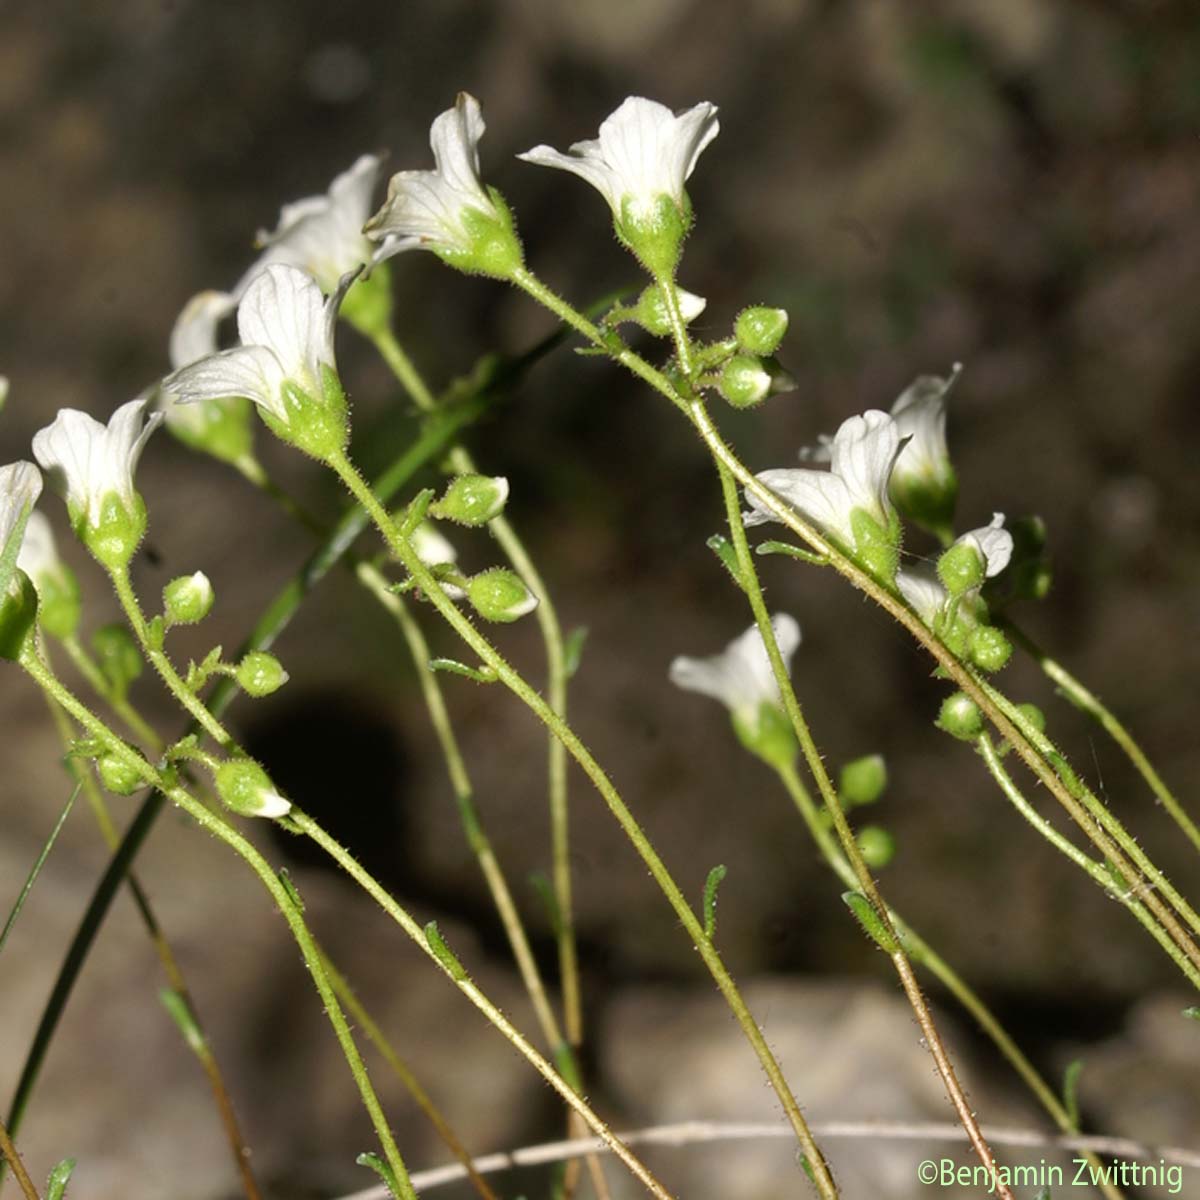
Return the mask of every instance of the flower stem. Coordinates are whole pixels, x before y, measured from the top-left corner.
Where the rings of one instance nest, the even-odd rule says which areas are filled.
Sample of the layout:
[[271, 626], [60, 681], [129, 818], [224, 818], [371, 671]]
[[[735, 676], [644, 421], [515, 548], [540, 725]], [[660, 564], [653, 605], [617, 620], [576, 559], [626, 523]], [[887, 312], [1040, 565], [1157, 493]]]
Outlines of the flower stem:
[[401, 1193], [400, 1200], [417, 1200], [403, 1161], [322, 962], [317, 946], [286, 888], [255, 847], [222, 817], [193, 798], [185, 789], [173, 783], [110, 730], [59, 681], [30, 647], [21, 655], [21, 665], [37, 684], [86, 730], [106, 743], [110, 753], [141, 774], [145, 781], [189, 814], [201, 827], [231, 847], [258, 876], [286, 920], [314, 982]]
[[885, 931], [891, 934], [895, 949], [889, 954], [948, 1094], [977, 1155], [1001, 1197], [1012, 1200], [1012, 1194], [998, 1176], [995, 1158], [959, 1081], [915, 976], [906, 952], [892, 924], [890, 912], [864, 860], [793, 689], [788, 671], [780, 652], [746, 536], [736, 484], [727, 467], [717, 463], [730, 531], [743, 586], [762, 638], [788, 716], [806, 762], [815, 781], [855, 880], [855, 885], [869, 901]]
[[833, 1180], [780, 1067], [716, 949], [673, 878], [606, 774], [575, 734], [540, 695], [518, 674], [443, 592], [351, 463], [343, 457], [329, 462], [355, 498], [372, 517], [380, 531], [429, 600], [470, 647], [564, 744], [604, 799], [680, 919], [759, 1058], [804, 1151], [821, 1195], [830, 1198], [838, 1195]]
[[1137, 741], [1107, 706], [1064, 667], [1049, 655], [1019, 627], [1006, 617], [1001, 623], [1006, 632], [1032, 657], [1072, 704], [1097, 721], [1124, 753], [1169, 814], [1196, 849], [1200, 850], [1200, 830], [1177, 798], [1164, 782]]
[[27, 1200], [39, 1200], [38, 1192], [4, 1124], [0, 1121], [0, 1161], [7, 1161], [23, 1193]]
[[157, 733], [134, 708], [125, 697], [116, 692], [106, 680], [95, 661], [78, 640], [77, 635], [73, 634], [61, 641], [68, 656], [89, 685], [121, 719], [133, 735], [141, 740], [144, 745], [156, 752], [162, 748], [162, 740]]
[[534, 1067], [543, 1078], [629, 1168], [634, 1175], [660, 1200], [670, 1200], [670, 1195], [648, 1169], [612, 1132], [606, 1124], [480, 990], [461, 968], [455, 970], [431, 945], [424, 931], [411, 916], [357, 861], [353, 856], [305, 813], [293, 807], [289, 817], [294, 827], [314, 841], [356, 881], [452, 981], [504, 1036]]
[[[913, 960], [928, 969], [974, 1019], [1064, 1133], [1079, 1132], [1066, 1108], [985, 1003], [956, 971], [889, 905], [888, 910], [892, 923]], [[846, 887], [858, 888], [858, 880], [826, 824], [821, 820], [819, 809], [793, 766], [777, 767], [779, 776], [827, 863]], [[1100, 1189], [1112, 1200], [1123, 1200], [1123, 1194], [1098, 1170], [1094, 1177], [1101, 1180]], [[1101, 1161], [1089, 1151], [1089, 1162], [1099, 1169]]]

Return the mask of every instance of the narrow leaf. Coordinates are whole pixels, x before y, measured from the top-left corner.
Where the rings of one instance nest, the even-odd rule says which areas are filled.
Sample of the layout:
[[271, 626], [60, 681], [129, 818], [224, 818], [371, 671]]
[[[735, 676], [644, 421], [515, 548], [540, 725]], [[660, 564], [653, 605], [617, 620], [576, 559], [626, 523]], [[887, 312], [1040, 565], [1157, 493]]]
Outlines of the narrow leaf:
[[190, 1049], [200, 1057], [206, 1057], [208, 1052], [207, 1043], [184, 996], [174, 989], [161, 988], [159, 994], [162, 1004], [179, 1029]]
[[496, 681], [497, 675], [494, 669], [488, 666], [473, 668], [456, 660], [442, 657], [430, 659], [428, 665], [430, 670], [452, 673], [469, 678], [481, 684], [490, 684]]
[[721, 534], [715, 534], [707, 540], [706, 545], [717, 557], [737, 586], [743, 590], [745, 589], [735, 550], [728, 538]]
[[389, 1165], [378, 1155], [372, 1152], [364, 1152], [356, 1158], [357, 1165], [368, 1167], [377, 1173], [393, 1197], [400, 1197], [401, 1193], [394, 1173]]
[[770, 540], [759, 544], [756, 548], [756, 554], [764, 556], [771, 555], [783, 555], [795, 558], [817, 566], [828, 566], [828, 560], [826, 556], [808, 551], [794, 545], [775, 540]]
[[727, 873], [726, 865], [720, 864], [713, 867], [709, 872], [707, 876], [703, 894], [703, 916], [705, 935], [711, 942], [715, 936], [716, 922], [716, 907], [718, 890]]
[[842, 898], [869, 937], [882, 949], [890, 955], [897, 953], [899, 947], [867, 898], [857, 891], [849, 891], [843, 894]]
[[585, 642], [589, 632], [587, 627], [581, 626], [572, 630], [567, 636], [564, 643], [564, 671], [566, 678], [570, 679], [576, 674], [579, 668]]
[[430, 921], [425, 925], [424, 930], [427, 944], [435, 956], [447, 970], [456, 982], [464, 982], [468, 977], [466, 970], [441, 935], [436, 921]]
[[61, 1160], [52, 1170], [47, 1181], [45, 1200], [62, 1200], [68, 1183], [76, 1165], [76, 1160], [69, 1158]]

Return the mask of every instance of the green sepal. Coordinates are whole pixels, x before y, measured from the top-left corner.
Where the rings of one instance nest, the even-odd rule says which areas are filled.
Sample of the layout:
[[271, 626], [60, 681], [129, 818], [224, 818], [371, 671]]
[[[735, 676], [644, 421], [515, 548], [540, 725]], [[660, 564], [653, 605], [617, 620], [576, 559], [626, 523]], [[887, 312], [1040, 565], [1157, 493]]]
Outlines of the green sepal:
[[777, 770], [792, 767], [798, 752], [798, 744], [788, 716], [776, 705], [768, 701], [762, 701], [752, 723], [739, 713], [731, 713], [731, 722], [741, 744], [752, 753]]
[[76, 634], [81, 616], [81, 593], [77, 578], [73, 570], [64, 563], [59, 563], [54, 568], [43, 573], [37, 582], [38, 600], [38, 624], [48, 635], [64, 641]]
[[853, 556], [857, 563], [877, 580], [889, 588], [893, 588], [899, 564], [901, 529], [897, 515], [893, 511], [889, 516], [888, 526], [884, 527], [876, 518], [861, 508], [854, 508], [849, 517], [854, 542]]
[[70, 513], [74, 531], [96, 560], [110, 571], [125, 569], [133, 557], [146, 531], [148, 518], [145, 505], [139, 493], [134, 492], [131, 503], [127, 505], [116, 492], [109, 492], [102, 500], [98, 518], [94, 523], [89, 520], [86, 511]]
[[627, 196], [622, 201], [620, 213], [614, 217], [614, 228], [619, 241], [629, 249], [648, 272], [657, 279], [672, 279], [682, 254], [682, 247], [692, 222], [691, 206], [685, 192], [682, 208], [676, 205], [668, 194], [656, 196], [649, 211], [635, 212], [635, 206]]
[[285, 414], [283, 418], [259, 406], [259, 412], [264, 422], [279, 438], [319, 461], [328, 461], [344, 452], [349, 440], [348, 405], [339, 377], [329, 365], [322, 363], [320, 369], [319, 394], [315, 396], [290, 378], [283, 383], [281, 393]]
[[390, 273], [387, 263], [380, 263], [373, 267], [369, 274], [360, 274], [343, 297], [338, 315], [369, 340], [390, 330], [393, 309]]
[[953, 598], [958, 598], [981, 587], [986, 577], [986, 563], [981, 552], [971, 540], [963, 540], [954, 544], [941, 555], [937, 562], [937, 575], [949, 595]]
[[740, 352], [729, 359], [722, 368], [717, 381], [718, 390], [723, 399], [736, 409], [745, 409], [757, 406], [771, 393], [772, 376], [757, 357]]
[[619, 320], [628, 320], [637, 324], [653, 336], [665, 338], [673, 336], [673, 329], [669, 311], [662, 284], [657, 282], [647, 286], [639, 296], [633, 307], [614, 310]]
[[460, 961], [450, 948], [441, 934], [436, 921], [430, 921], [423, 927], [427, 946], [456, 982], [464, 982], [470, 977]]
[[899, 946], [868, 899], [859, 891], [846, 891], [841, 897], [868, 936], [883, 950], [890, 955], [897, 954]]
[[487, 192], [495, 209], [495, 215], [465, 204], [458, 217], [470, 243], [465, 249], [440, 246], [429, 247], [449, 266], [469, 274], [478, 274], [502, 280], [511, 279], [524, 265], [523, 249], [510, 208], [501, 193], [493, 187], [487, 187]]
[[204, 687], [212, 675], [221, 671], [224, 665], [221, 661], [223, 647], [218, 645], [212, 648], [199, 663], [190, 662], [188, 668], [185, 679], [185, 684], [190, 691], [197, 692]]
[[29, 644], [38, 613], [38, 592], [24, 572], [19, 570], [9, 577], [9, 585], [0, 595], [0, 660], [19, 661]]
[[719, 864], [710, 869], [706, 878], [703, 893], [703, 919], [705, 935], [710, 942], [714, 939], [716, 926], [716, 907], [719, 886], [726, 876], [727, 872], [726, 865]]

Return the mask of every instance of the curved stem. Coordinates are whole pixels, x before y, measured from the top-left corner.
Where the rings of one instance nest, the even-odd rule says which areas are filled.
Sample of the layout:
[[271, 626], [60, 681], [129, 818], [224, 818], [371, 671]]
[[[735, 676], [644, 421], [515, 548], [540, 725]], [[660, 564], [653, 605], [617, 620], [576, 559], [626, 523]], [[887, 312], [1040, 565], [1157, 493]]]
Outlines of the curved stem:
[[744, 592], [746, 593], [789, 719], [805, 759], [830, 816], [857, 887], [869, 901], [885, 931], [891, 934], [895, 949], [889, 954], [952, 1104], [982, 1165], [996, 1182], [996, 1193], [1008, 1200], [1014, 1200], [1006, 1185], [998, 1180], [995, 1156], [983, 1135], [974, 1112], [962, 1088], [915, 976], [902, 942], [893, 928], [889, 909], [866, 864], [797, 699], [777, 643], [743, 525], [738, 494], [731, 474], [723, 464], [718, 463], [726, 514]]
[[1010, 619], [1004, 618], [1000, 623], [1013, 640], [1026, 651], [1072, 704], [1097, 721], [1123, 752], [1171, 817], [1196, 848], [1200, 851], [1200, 830], [1177, 798], [1164, 782], [1137, 741], [1106, 705], [1080, 681], [1058, 662], [1052, 658], [1027, 634]]
[[644, 382], [684, 413], [712, 454], [770, 513], [892, 617], [933, 657], [949, 679], [976, 703], [1001, 737], [1009, 741], [1018, 756], [1107, 858], [1126, 876], [1139, 898], [1167, 930], [1173, 943], [1194, 964], [1200, 967], [1200, 951], [1169, 908], [1160, 901], [1154, 889], [1161, 886], [1162, 872], [1153, 871], [1149, 883], [1140, 877], [1111, 838], [1096, 828], [1086, 811], [1053, 767], [986, 691], [984, 681], [954, 655], [897, 596], [885, 588], [810, 525], [794, 508], [764, 485], [740, 462], [715, 428], [702, 404], [683, 398], [664, 374], [625, 347], [615, 349], [606, 342], [599, 329], [524, 267], [513, 274], [512, 282]]
[[154, 729], [133, 707], [125, 697], [118, 694], [106, 680], [92, 656], [85, 650], [75, 634], [61, 640], [68, 656], [92, 689], [120, 718], [133, 735], [141, 740], [143, 744], [156, 752], [162, 749], [162, 740]]
[[671, 1200], [670, 1195], [654, 1176], [628, 1148], [616, 1138], [608, 1126], [479, 989], [459, 964], [452, 965], [433, 949], [424, 931], [404, 908], [354, 859], [352, 855], [306, 814], [293, 808], [289, 816], [294, 827], [314, 841], [356, 881], [404, 931], [475, 1006], [534, 1067], [542, 1077], [626, 1165], [630, 1170], [658, 1200]]
[[39, 1200], [38, 1192], [4, 1124], [0, 1121], [0, 1162], [7, 1161], [19, 1185], [27, 1200]]
[[417, 1200], [399, 1151], [313, 939], [290, 894], [255, 847], [219, 815], [209, 810], [181, 787], [173, 783], [114, 734], [64, 687], [30, 647], [26, 649], [19, 661], [28, 674], [85, 729], [108, 744], [109, 751], [139, 773], [152, 786], [189, 814], [201, 827], [231, 847], [256, 873], [286, 920], [320, 996], [327, 1015], [335, 1033], [404, 1200]]
[[1105, 867], [1085, 854], [1058, 831], [1035, 810], [1004, 769], [990, 738], [985, 735], [978, 740], [978, 748], [988, 770], [1005, 795], [1027, 821], [1048, 841], [1092, 878], [1106, 893], [1118, 899], [1163, 948], [1193, 985], [1200, 989], [1200, 972], [1177, 948], [1164, 930], [1151, 916], [1130, 891], [1125, 890]]
[[[972, 1017], [1025, 1083], [1059, 1128], [1065, 1133], [1079, 1132], [1061, 1101], [984, 1002], [957, 972], [889, 905], [888, 911], [893, 925], [913, 959], [930, 971]], [[777, 772], [826, 862], [846, 887], [858, 888], [858, 880], [827, 826], [821, 821], [818, 807], [793, 766], [777, 767]], [[1123, 1200], [1123, 1194], [1112, 1183], [1102, 1182], [1101, 1187], [1108, 1200]], [[1100, 1160], [1089, 1151], [1089, 1164], [1100, 1167]]]
[[668, 870], [610, 780], [573, 731], [526, 682], [450, 600], [404, 538], [351, 463], [343, 457], [329, 463], [375, 523], [386, 540], [427, 597], [465, 642], [563, 743], [588, 776], [638, 852], [684, 926], [747, 1037], [751, 1043], [809, 1161], [819, 1192], [827, 1198], [837, 1196], [836, 1186], [779, 1065], [720, 956]]

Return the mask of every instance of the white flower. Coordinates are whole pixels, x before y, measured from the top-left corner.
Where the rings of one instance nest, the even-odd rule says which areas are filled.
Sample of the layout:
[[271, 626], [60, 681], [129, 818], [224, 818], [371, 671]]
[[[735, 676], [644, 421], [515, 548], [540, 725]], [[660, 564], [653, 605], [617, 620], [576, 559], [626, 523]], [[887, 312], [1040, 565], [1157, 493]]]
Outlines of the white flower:
[[[1007, 567], [1013, 551], [1012, 535], [1003, 526], [1005, 515], [996, 512], [988, 525], [968, 532], [959, 537], [945, 553], [951, 554], [961, 547], [971, 547], [978, 556], [983, 568], [979, 580], [995, 577]], [[927, 567], [910, 570], [902, 569], [897, 573], [896, 583], [901, 594], [926, 625], [933, 626], [940, 615], [946, 611], [950, 598], [949, 592], [933, 570]], [[980, 586], [976, 586], [963, 593], [969, 599], [978, 595]]]
[[985, 577], [990, 578], [999, 574], [1009, 563], [1013, 550], [1013, 539], [1011, 533], [1003, 528], [1006, 515], [994, 512], [992, 520], [988, 525], [968, 532], [959, 537], [953, 545], [970, 545], [980, 554], [985, 566]]
[[[42, 475], [32, 463], [19, 461], [0, 467], [0, 554], [6, 549], [10, 540], [24, 519], [33, 516], [33, 507], [42, 491]], [[9, 581], [8, 594], [15, 594], [19, 589], [14, 579]], [[24, 570], [26, 565], [21, 560], [18, 551], [17, 566]]]
[[83, 522], [92, 529], [100, 525], [105, 501], [114, 496], [126, 514], [140, 511], [141, 503], [134, 486], [133, 476], [145, 443], [163, 418], [159, 412], [145, 417], [146, 397], [139, 397], [119, 407], [105, 426], [83, 411], [62, 408], [52, 424], [35, 434], [32, 445], [34, 456], [46, 472], [52, 485], [63, 494], [73, 523]]
[[[801, 468], [783, 468], [759, 472], [756, 478], [824, 530], [851, 547], [857, 542], [851, 516], [858, 510], [866, 514], [886, 532], [893, 516], [888, 499], [888, 481], [901, 446], [898, 427], [892, 417], [876, 409], [845, 420], [829, 444], [830, 471]], [[777, 519], [752, 493], [746, 497], [753, 511], [745, 517], [749, 526]]]
[[313, 278], [295, 267], [271, 263], [250, 282], [237, 308], [237, 322], [241, 346], [213, 353], [173, 372], [162, 385], [182, 403], [241, 397], [248, 398], [268, 414], [286, 423], [289, 416], [285, 386], [291, 385], [313, 396], [322, 395], [322, 367], [335, 368], [333, 341], [340, 292], [326, 300]]
[[336, 177], [325, 194], [308, 197], [286, 205], [281, 209], [278, 224], [273, 232], [259, 231], [257, 242], [265, 250], [234, 288], [235, 296], [241, 296], [257, 274], [268, 264], [281, 263], [304, 270], [314, 278], [325, 293], [331, 294], [336, 291], [343, 276], [370, 263], [374, 249], [362, 230], [371, 212], [373, 194], [380, 167], [380, 159], [373, 155], [363, 155], [347, 170]]
[[[764, 703], [781, 710], [782, 699], [758, 626], [751, 626], [747, 631], [731, 642], [721, 654], [707, 658], [677, 657], [670, 665], [669, 678], [678, 687], [708, 696], [723, 703], [734, 716], [752, 728], [757, 726], [760, 709]], [[797, 622], [786, 613], [772, 616], [772, 626], [785, 664], [790, 668], [791, 659], [800, 643], [801, 635]]]
[[478, 144], [486, 128], [477, 99], [460, 91], [454, 107], [440, 114], [431, 125], [430, 141], [436, 167], [432, 171], [403, 170], [390, 178], [386, 203], [365, 225], [366, 236], [383, 243], [375, 253], [378, 260], [415, 247], [471, 253], [476, 247], [476, 231], [471, 228], [471, 214], [480, 215], [488, 221], [504, 223], [506, 219], [481, 181]]
[[590, 183], [606, 198], [617, 222], [654, 220], [661, 197], [665, 196], [681, 213], [686, 207], [684, 187], [701, 153], [719, 132], [716, 106], [704, 101], [677, 115], [664, 105], [641, 97], [629, 97], [601, 124], [598, 139], [576, 142], [566, 154], [542, 144], [518, 156], [525, 161], [570, 171]]
[[17, 559], [17, 565], [36, 585], [40, 579], [62, 572], [63, 564], [58, 552], [49, 519], [40, 511], [35, 510], [30, 513]]
[[890, 411], [897, 424], [901, 438], [908, 439], [897, 461], [894, 478], [898, 481], [910, 478], [915, 482], [936, 483], [944, 478], [951, 468], [946, 437], [946, 396], [961, 372], [961, 364], [955, 364], [950, 376], [944, 379], [936, 376], [919, 376], [896, 400]]

